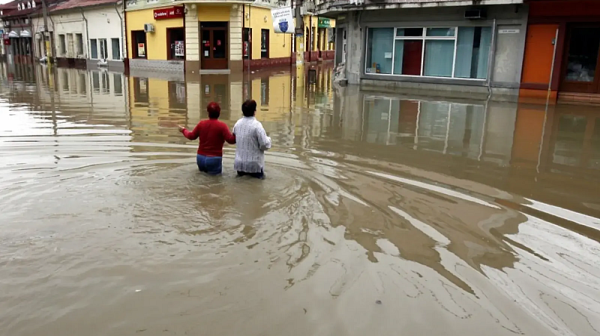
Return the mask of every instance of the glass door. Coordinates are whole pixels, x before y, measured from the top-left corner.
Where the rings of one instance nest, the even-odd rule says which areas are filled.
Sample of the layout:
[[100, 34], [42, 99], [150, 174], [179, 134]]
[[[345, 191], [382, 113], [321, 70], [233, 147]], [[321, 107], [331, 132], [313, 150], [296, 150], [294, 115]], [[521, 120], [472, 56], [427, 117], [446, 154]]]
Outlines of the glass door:
[[565, 67], [563, 71], [563, 80], [561, 86], [561, 91], [588, 93], [595, 93], [599, 92], [599, 81], [600, 77], [598, 72], [600, 68], [598, 64], [600, 52], [600, 26], [596, 25], [579, 25], [573, 27], [568, 31], [567, 40], [567, 52], [565, 58]]
[[228, 52], [227, 48], [228, 42], [228, 33], [227, 22], [203, 22], [201, 25], [201, 69], [228, 69]]

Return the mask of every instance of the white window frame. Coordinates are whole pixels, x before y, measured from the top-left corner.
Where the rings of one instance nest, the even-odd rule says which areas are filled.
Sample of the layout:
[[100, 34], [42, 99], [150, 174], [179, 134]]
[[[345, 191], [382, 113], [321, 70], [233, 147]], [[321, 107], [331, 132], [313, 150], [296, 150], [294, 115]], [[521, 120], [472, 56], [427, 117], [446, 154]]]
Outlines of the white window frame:
[[98, 55], [99, 59], [107, 60], [109, 59], [107, 53], [108, 55], [108, 48], [107, 39], [105, 38], [101, 38], [99, 39], [98, 40]]
[[[363, 71], [364, 75], [375, 76], [389, 76], [415, 78], [426, 78], [443, 79], [462, 80], [482, 82], [486, 82], [488, 79], [472, 78], [459, 78], [455, 77], [455, 69], [457, 49], [458, 32], [459, 26], [403, 26], [399, 27], [367, 27], [365, 39], [365, 62]], [[368, 65], [366, 61], [369, 43], [369, 29], [385, 29], [393, 28], [392, 61], [392, 68], [390, 74], [374, 73], [367, 72]], [[454, 41], [454, 50], [452, 68], [452, 73], [451, 77], [431, 76], [424, 76], [425, 47], [428, 40], [449, 40]], [[416, 40], [423, 41], [422, 45], [421, 62], [421, 68], [420, 75], [414, 75], [394, 74], [395, 61], [395, 46], [397, 40]], [[454, 36], [427, 36], [427, 29], [454, 29]], [[422, 29], [422, 36], [397, 36], [397, 29]], [[493, 28], [490, 26], [475, 26], [484, 28], [488, 27]], [[488, 62], [488, 71], [490, 65]], [[462, 26], [466, 28], [470, 26]], [[491, 48], [488, 52], [491, 52]]]

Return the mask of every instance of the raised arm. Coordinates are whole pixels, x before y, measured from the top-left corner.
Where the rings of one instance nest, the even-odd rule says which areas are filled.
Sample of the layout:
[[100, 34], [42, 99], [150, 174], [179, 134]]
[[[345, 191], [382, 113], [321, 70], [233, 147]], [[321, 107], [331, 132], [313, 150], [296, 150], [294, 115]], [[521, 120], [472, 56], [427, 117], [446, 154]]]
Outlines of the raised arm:
[[259, 146], [262, 151], [267, 150], [271, 148], [271, 138], [267, 136], [266, 132], [262, 125], [262, 124], [259, 123], [257, 128], [256, 129], [256, 130]]
[[195, 128], [191, 131], [187, 130], [185, 127], [179, 126], [181, 132], [187, 139], [191, 140], [195, 140], [199, 137], [200, 129], [200, 123], [198, 123]]

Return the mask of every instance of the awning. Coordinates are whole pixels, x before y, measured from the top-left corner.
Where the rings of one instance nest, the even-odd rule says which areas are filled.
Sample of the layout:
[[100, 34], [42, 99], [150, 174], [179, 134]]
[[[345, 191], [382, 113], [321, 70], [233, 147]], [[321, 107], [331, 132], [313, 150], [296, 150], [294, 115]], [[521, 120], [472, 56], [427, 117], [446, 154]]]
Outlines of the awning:
[[27, 30], [23, 30], [20, 32], [20, 36], [23, 37], [32, 37], [31, 33]]
[[8, 35], [9, 38], [18, 38], [19, 36], [19, 34], [14, 31], [10, 31]]

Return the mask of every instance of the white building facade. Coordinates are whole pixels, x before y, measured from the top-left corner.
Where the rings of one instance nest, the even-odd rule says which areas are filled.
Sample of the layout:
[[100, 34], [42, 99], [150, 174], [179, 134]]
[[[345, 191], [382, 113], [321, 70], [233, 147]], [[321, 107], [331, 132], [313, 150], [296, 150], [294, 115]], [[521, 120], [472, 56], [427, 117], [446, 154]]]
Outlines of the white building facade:
[[[102, 5], [80, 7], [77, 0], [72, 0], [61, 4], [51, 10], [48, 20], [49, 35], [52, 40], [53, 56], [59, 66], [65, 66], [87, 68], [105, 67], [111, 70], [119, 71], [124, 69], [123, 57], [126, 53], [123, 33], [124, 21], [122, 2], [113, 2], [99, 1]], [[37, 17], [32, 20], [35, 37], [34, 49], [36, 57], [40, 58], [46, 55], [42, 33], [44, 25], [42, 17]]]

